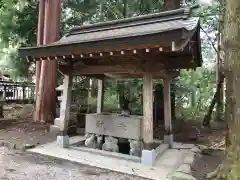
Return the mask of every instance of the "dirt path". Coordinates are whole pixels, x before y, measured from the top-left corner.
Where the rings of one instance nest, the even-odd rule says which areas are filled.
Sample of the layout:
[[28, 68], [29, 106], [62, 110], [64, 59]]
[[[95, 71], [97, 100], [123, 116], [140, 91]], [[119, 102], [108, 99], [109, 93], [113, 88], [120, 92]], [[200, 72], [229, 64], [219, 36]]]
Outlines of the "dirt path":
[[[7, 148], [0, 147], [0, 180], [29, 180], [27, 179], [48, 180], [50, 179], [55, 180], [61, 180], [68, 179], [73, 180], [78, 179], [78, 180], [82, 179], [86, 180], [91, 179], [100, 179], [104, 180], [111, 179], [138, 180], [136, 179], [143, 180], [140, 178], [99, 169], [86, 167], [86, 166], [75, 165], [71, 163], [65, 162], [59, 160], [46, 158], [35, 155], [29, 155], [18, 152], [20, 151], [15, 152], [5, 149]], [[6, 141], [16, 145], [17, 149], [21, 149], [24, 144], [32, 144], [37, 145], [42, 144], [56, 140], [56, 133], [50, 133], [47, 131], [47, 127], [41, 124], [30, 121], [17, 121], [17, 122], [9, 125], [0, 127], [0, 140]], [[221, 142], [224, 136], [224, 131], [202, 130], [200, 141], [196, 142], [194, 139], [189, 142], [189, 137], [191, 137], [195, 134], [195, 130], [187, 123], [182, 128], [178, 128], [179, 134], [175, 133], [175, 137], [179, 141], [197, 144], [207, 144], [209, 145], [216, 142]], [[196, 162], [192, 169], [193, 176], [200, 180], [206, 180], [205, 175], [210, 172], [212, 172], [221, 161], [223, 157], [223, 152], [215, 152], [210, 156], [202, 156], [196, 160]]]
[[2, 140], [6, 142], [9, 142], [13, 144], [16, 144], [17, 148], [21, 148], [24, 144], [32, 144], [37, 145], [42, 144], [56, 140], [56, 132], [51, 132], [53, 133], [48, 132], [47, 127], [41, 124], [32, 122], [24, 121], [19, 121], [21, 120], [17, 121], [18, 122], [3, 127], [2, 125], [0, 128], [0, 141]]
[[16, 145], [17, 150], [12, 150], [5, 147], [0, 147], [0, 180], [63, 180], [67, 179], [72, 180], [115, 180], [145, 180], [142, 178], [132, 176], [100, 169], [92, 167], [87, 167], [83, 165], [75, 164], [64, 161], [42, 156], [28, 154], [20, 150], [24, 144], [32, 144], [37, 145], [42, 144], [56, 140], [56, 133], [51, 133], [47, 132], [47, 128], [43, 125], [36, 123], [29, 122], [23, 121], [19, 121], [16, 123], [12, 124], [5, 127], [0, 127], [0, 141], [9, 142]]
[[209, 155], [205, 155], [201, 157], [198, 158], [196, 162], [192, 168], [192, 173], [194, 177], [198, 180], [207, 180], [206, 175], [211, 172], [213, 172], [222, 161], [224, 156], [224, 152], [222, 151], [215, 151]]
[[[224, 151], [219, 150], [215, 149], [217, 150], [214, 150], [210, 153], [206, 155], [203, 155], [203, 154], [196, 159], [195, 163], [192, 168], [192, 173], [194, 177], [198, 180], [207, 180], [206, 176], [207, 174], [212, 172], [216, 169], [219, 164], [221, 164], [224, 157]], [[197, 144], [202, 144], [208, 146], [216, 144], [218, 144], [223, 141], [224, 141], [225, 137], [225, 132], [224, 128], [223, 130], [219, 129], [221, 130], [209, 130], [203, 133], [201, 139], [200, 137], [201, 140], [202, 141]]]

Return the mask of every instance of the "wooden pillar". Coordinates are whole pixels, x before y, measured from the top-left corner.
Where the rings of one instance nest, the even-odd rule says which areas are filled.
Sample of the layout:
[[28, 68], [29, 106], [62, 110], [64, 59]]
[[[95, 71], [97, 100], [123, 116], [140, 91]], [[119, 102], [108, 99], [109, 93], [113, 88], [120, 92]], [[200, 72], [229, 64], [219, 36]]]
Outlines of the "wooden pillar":
[[[4, 118], [3, 112], [3, 108], [5, 100], [5, 94], [3, 91], [2, 93], [3, 93], [1, 98], [0, 96], [0, 118]], [[5, 90], [5, 85], [4, 87], [4, 92]]]
[[26, 97], [26, 90], [25, 85], [22, 86], [23, 96], [23, 103], [25, 101]]
[[98, 83], [98, 87], [97, 102], [97, 113], [102, 113], [104, 104], [104, 79], [102, 79], [100, 80], [99, 78]]
[[61, 105], [60, 110], [60, 127], [59, 127], [61, 132], [59, 136], [57, 138], [57, 142], [59, 146], [64, 147], [62, 148], [68, 147], [69, 143], [69, 138], [67, 134], [68, 128], [68, 124], [70, 116], [70, 111], [72, 96], [72, 75], [64, 75], [63, 88], [63, 93]]
[[6, 100], [7, 95], [6, 94], [6, 90], [7, 90], [6, 86], [4, 86], [3, 97], [4, 100]]
[[152, 150], [153, 138], [153, 79], [151, 74], [147, 73], [146, 73], [143, 78], [143, 135], [144, 149], [148, 150]]
[[164, 85], [164, 122], [165, 126], [164, 139], [164, 143], [169, 144], [171, 148], [173, 144], [172, 128], [171, 111], [171, 96], [170, 83], [170, 79], [171, 78], [167, 77], [163, 79]]

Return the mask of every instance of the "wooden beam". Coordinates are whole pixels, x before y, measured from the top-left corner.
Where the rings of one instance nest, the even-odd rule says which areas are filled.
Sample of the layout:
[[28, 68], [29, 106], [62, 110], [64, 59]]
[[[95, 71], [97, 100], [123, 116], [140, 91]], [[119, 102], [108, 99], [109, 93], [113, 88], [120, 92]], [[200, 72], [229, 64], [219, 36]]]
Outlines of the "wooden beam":
[[108, 73], [104, 73], [104, 75], [110, 78], [115, 79], [121, 78], [121, 75], [119, 74], [114, 74]]
[[[114, 73], [130, 73], [128, 74], [134, 73], [132, 74], [138, 73], [142, 73], [146, 71], [146, 69], [145, 64], [140, 64], [139, 62], [134, 64], [126, 63], [127, 64], [123, 63], [122, 64], [118, 63], [102, 65], [93, 65], [85, 66], [73, 67], [73, 68], [75, 72], [79, 72], [84, 74], [86, 73], [91, 74], [95, 74]], [[164, 66], [160, 63], [153, 63], [148, 69], [149, 72], [157, 73], [162, 70]]]
[[66, 75], [75, 73], [73, 71], [73, 70], [72, 66], [67, 65], [69, 66], [62, 65], [58, 65], [58, 70], [59, 70], [61, 74], [65, 74]]
[[60, 110], [60, 120], [61, 124], [60, 125], [60, 129], [63, 133], [67, 133], [68, 126], [68, 122], [70, 117], [70, 110], [72, 98], [72, 75], [64, 75], [63, 86], [63, 95]]
[[176, 50], [176, 46], [175, 41], [172, 41], [172, 51], [175, 51]]
[[165, 79], [169, 79], [167, 78], [172, 79], [180, 75], [180, 71], [176, 70], [170, 70], [164, 69], [161, 71], [162, 77]]
[[193, 68], [197, 66], [195, 61], [192, 59], [192, 55], [187, 52], [177, 51], [175, 47], [175, 43], [173, 40], [172, 45], [172, 50], [174, 51], [168, 52], [163, 51], [161, 52], [159, 48], [155, 49], [151, 49], [151, 52], [148, 53], [144, 51], [144, 49], [140, 50], [136, 50], [136, 54], [134, 54], [134, 50], [128, 50], [113, 52], [113, 54], [111, 57], [110, 53], [102, 53], [94, 54], [93, 52], [91, 58], [89, 54], [82, 55], [82, 56], [78, 55], [74, 55], [74, 59], [73, 59], [71, 54], [71, 56], [63, 56], [66, 58], [54, 56], [56, 57], [45, 57], [41, 58], [41, 60], [45, 60], [49, 59], [52, 60], [56, 60], [63, 61], [66, 65], [68, 62], [72, 62], [74, 66], [82, 68], [83, 68], [84, 65], [86, 67], [89, 63], [89, 59], [92, 65], [101, 65], [125, 64], [123, 63], [131, 64], [135, 67], [142, 69], [144, 72], [145, 66], [143, 65], [143, 61], [147, 62], [150, 58], [151, 59], [156, 63], [153, 67], [151, 64], [150, 68], [156, 68], [157, 70], [156, 64], [160, 65], [164, 65], [165, 68], [171, 68], [169, 69], [180, 68]]
[[81, 60], [76, 60], [73, 64], [74, 67], [80, 67], [78, 66], [82, 67], [86, 67], [87, 65]]
[[151, 74], [149, 73], [145, 73], [143, 77], [143, 135], [144, 149], [148, 150], [152, 150], [153, 138], [153, 78]]
[[164, 138], [164, 143], [166, 143], [170, 145], [170, 148], [173, 144], [172, 132], [172, 128], [171, 111], [171, 98], [170, 83], [170, 79], [171, 78], [167, 77], [163, 79], [164, 85], [164, 125], [165, 129]]
[[166, 78], [162, 81], [164, 81], [164, 111], [165, 127], [165, 132], [168, 134], [172, 134], [171, 116], [171, 110], [170, 105], [171, 107], [170, 90], [170, 80], [167, 78]]
[[[78, 69], [74, 68], [74, 71], [77, 72], [77, 71], [83, 74], [96, 74], [113, 73], [117, 73], [115, 72], [122, 73], [133, 73], [139, 71], [137, 70], [132, 69], [132, 67], [123, 67], [119, 65], [95, 65], [93, 66], [89, 66], [85, 68], [80, 68]], [[139, 72], [141, 72], [140, 69]]]
[[181, 33], [182, 32], [178, 30], [174, 31], [157, 34], [149, 35], [148, 37], [144, 37], [144, 38], [140, 36], [123, 38], [112, 40], [104, 41], [99, 41], [88, 43], [70, 44], [63, 46], [42, 47], [41, 49], [31, 48], [22, 48], [19, 53], [23, 56], [32, 56], [33, 58], [37, 58], [51, 56], [59, 56], [75, 54], [75, 55], [83, 53], [89, 54], [92, 53], [112, 52], [126, 50], [134, 50], [143, 49], [150, 48], [148, 49], [170, 46], [171, 48], [171, 43], [168, 43], [180, 38]]
[[98, 82], [98, 87], [97, 102], [97, 113], [102, 113], [104, 104], [104, 79], [99, 79]]

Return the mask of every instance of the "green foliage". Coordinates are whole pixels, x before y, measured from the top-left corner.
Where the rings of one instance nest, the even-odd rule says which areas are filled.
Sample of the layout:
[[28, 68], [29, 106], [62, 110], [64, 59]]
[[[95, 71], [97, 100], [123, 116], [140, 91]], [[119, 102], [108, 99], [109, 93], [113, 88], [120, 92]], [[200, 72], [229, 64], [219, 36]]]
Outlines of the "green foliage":
[[8, 0], [4, 1], [4, 5], [0, 10], [0, 15], [1, 21], [0, 26], [1, 44], [3, 44], [7, 47], [13, 47], [20, 44], [23, 45], [30, 46], [36, 44], [37, 21], [37, 18], [38, 20], [36, 8], [37, 10], [37, 2], [35, 1], [30, 0], [26, 0], [24, 5], [22, 5], [21, 1], [6, 1]]
[[12, 49], [14, 50], [10, 50], [7, 55], [7, 67], [11, 70], [9, 70], [12, 76], [16, 78], [17, 77], [27, 77], [32, 74], [29, 73], [30, 62], [27, 61], [26, 58], [24, 58], [20, 57], [16, 51], [16, 49]]
[[36, 12], [37, 2], [29, 0], [23, 1], [9, 1], [0, 1], [5, 5], [0, 8], [0, 17], [1, 21], [0, 26], [0, 37], [1, 46], [7, 48], [2, 51], [0, 56], [1, 60], [1, 64], [6, 65], [1, 67], [1, 70], [7, 70], [14, 76], [21, 76], [25, 77], [29, 75], [29, 69], [30, 65], [26, 58], [22, 58], [17, 55], [16, 47], [21, 46], [32, 46], [36, 44], [37, 22], [37, 10]]
[[219, 23], [220, 5], [219, 0], [211, 0], [213, 1], [209, 1], [208, 5], [201, 5], [199, 9], [194, 12], [194, 15], [200, 17], [201, 24], [202, 28], [201, 39], [202, 37], [202, 51], [204, 62], [204, 66], [207, 67], [213, 68], [215, 64], [216, 60], [216, 56], [217, 54], [215, 50], [217, 49], [217, 37], [219, 29], [218, 28]]
[[[195, 71], [181, 71], [181, 76], [180, 76], [178, 88], [176, 88], [176, 105], [177, 115], [185, 119], [189, 120], [193, 120], [202, 119], [207, 111], [208, 108], [211, 102], [211, 98], [213, 97], [214, 90], [216, 85], [215, 84], [215, 75], [213, 71], [203, 68], [199, 68]], [[191, 101], [193, 95], [194, 96], [195, 102], [193, 105]]]
[[115, 80], [111, 79], [109, 80], [107, 80], [105, 86], [105, 94], [106, 94], [105, 98], [105, 102], [108, 104], [119, 104], [120, 108], [123, 104], [123, 100], [128, 100], [130, 103], [130, 109], [136, 114], [142, 114], [142, 86], [143, 82], [142, 79], [119, 79]]

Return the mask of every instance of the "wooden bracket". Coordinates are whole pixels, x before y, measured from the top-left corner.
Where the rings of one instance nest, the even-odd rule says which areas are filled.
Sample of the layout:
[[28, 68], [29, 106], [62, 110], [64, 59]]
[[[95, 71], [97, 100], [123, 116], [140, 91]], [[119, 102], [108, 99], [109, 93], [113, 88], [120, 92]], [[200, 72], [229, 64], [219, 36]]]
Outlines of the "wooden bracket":
[[73, 68], [72, 66], [60, 65], [58, 66], [58, 70], [61, 74], [68, 75], [72, 74]]
[[180, 75], [180, 72], [178, 71], [172, 71], [164, 69], [162, 72], [163, 72], [163, 77], [166, 79], [172, 79]]

